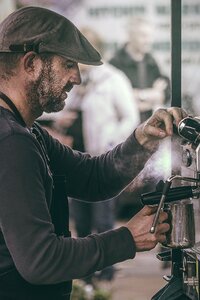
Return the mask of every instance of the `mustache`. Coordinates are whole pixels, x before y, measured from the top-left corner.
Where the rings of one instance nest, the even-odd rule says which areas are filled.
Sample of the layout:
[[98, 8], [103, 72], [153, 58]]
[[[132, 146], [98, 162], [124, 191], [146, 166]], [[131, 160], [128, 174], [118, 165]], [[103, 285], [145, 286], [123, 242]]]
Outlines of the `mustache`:
[[73, 84], [71, 83], [67, 83], [64, 88], [65, 91], [70, 92], [73, 87]]

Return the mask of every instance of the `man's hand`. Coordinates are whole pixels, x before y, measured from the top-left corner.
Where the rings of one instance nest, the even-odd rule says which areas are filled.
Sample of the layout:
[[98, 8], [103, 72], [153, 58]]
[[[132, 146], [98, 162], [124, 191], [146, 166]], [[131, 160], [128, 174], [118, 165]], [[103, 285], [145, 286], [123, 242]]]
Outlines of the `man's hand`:
[[133, 237], [136, 247], [136, 251], [138, 252], [150, 250], [154, 248], [157, 244], [159, 242], [163, 243], [166, 239], [165, 233], [170, 229], [170, 225], [168, 223], [164, 223], [165, 220], [167, 220], [168, 216], [166, 212], [161, 212], [159, 216], [159, 221], [156, 227], [155, 233], [154, 234], [150, 233], [150, 228], [151, 228], [157, 207], [153, 207], [145, 206], [142, 210], [137, 213], [125, 226], [129, 229]]
[[156, 146], [157, 146], [159, 140], [164, 138], [173, 134], [173, 124], [177, 126], [181, 120], [187, 116], [187, 114], [183, 109], [175, 107], [171, 107], [173, 108], [164, 109], [160, 109], [156, 110], [152, 116], [146, 121], [140, 125], [138, 127], [135, 132], [135, 136], [138, 142], [146, 148], [150, 150]]

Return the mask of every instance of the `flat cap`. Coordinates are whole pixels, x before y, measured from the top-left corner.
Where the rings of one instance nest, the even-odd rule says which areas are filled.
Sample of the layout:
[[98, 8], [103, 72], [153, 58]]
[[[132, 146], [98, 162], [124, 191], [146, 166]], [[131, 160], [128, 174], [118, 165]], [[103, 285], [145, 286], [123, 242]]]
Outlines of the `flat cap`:
[[53, 53], [67, 58], [78, 63], [93, 65], [102, 65], [100, 54], [97, 51], [84, 36], [73, 23], [63, 16], [49, 9], [38, 7], [25, 7], [12, 12], [0, 25], [0, 52], [6, 52], [10, 53], [14, 52], [25, 53], [29, 51], [34, 51], [38, 53]]

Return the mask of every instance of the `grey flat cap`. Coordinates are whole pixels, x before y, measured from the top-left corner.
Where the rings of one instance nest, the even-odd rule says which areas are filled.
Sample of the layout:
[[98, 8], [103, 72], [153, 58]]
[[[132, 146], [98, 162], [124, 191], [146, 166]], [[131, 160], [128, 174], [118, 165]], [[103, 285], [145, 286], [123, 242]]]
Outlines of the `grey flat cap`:
[[102, 64], [100, 55], [73, 23], [66, 18], [48, 9], [37, 7], [26, 7], [15, 11], [6, 18], [0, 25], [0, 52], [20, 52], [24, 53], [30, 51], [34, 51], [38, 53], [53, 53], [62, 56], [79, 63], [91, 65], [100, 65]]

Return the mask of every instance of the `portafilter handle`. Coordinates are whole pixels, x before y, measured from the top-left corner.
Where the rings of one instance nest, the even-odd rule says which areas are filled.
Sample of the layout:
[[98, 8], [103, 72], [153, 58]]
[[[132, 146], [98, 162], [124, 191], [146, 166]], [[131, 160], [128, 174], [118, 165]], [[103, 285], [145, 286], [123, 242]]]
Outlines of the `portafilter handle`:
[[[195, 186], [187, 185], [189, 186], [182, 186], [170, 188], [170, 189], [165, 200], [165, 202], [169, 203], [172, 202], [176, 202], [180, 200], [186, 199], [188, 198], [199, 197], [200, 193], [200, 189]], [[158, 204], [160, 201], [162, 193], [162, 191], [152, 191], [154, 192], [145, 193], [141, 195], [141, 201], [142, 205], [158, 205]]]

